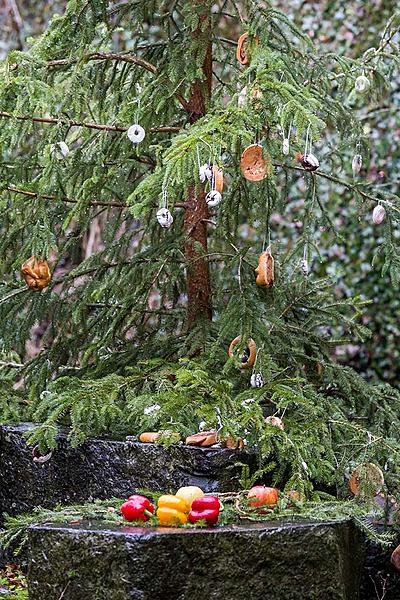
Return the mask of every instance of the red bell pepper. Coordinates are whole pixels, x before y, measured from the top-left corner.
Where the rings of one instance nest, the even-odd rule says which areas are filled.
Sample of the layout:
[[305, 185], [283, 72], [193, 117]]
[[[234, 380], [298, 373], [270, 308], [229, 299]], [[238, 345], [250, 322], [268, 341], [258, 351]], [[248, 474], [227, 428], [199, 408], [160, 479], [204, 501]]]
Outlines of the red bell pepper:
[[148, 521], [154, 512], [154, 507], [148, 498], [136, 494], [131, 496], [130, 496], [128, 500], [121, 506], [120, 510], [125, 520], [132, 522], [133, 521]]
[[214, 496], [205, 496], [196, 499], [192, 504], [191, 510], [188, 516], [188, 519], [190, 523], [194, 524], [201, 520], [205, 521], [206, 525], [215, 525], [218, 521], [221, 505], [219, 499]]

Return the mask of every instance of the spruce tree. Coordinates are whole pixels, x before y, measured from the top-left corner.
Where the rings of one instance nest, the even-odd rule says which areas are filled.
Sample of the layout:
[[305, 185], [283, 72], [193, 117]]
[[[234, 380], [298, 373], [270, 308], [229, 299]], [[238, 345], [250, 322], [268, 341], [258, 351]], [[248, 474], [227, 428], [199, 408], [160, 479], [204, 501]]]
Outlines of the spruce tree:
[[[400, 264], [395, 233], [400, 206], [398, 197], [362, 177], [360, 158], [368, 152], [358, 111], [369, 102], [379, 102], [388, 91], [399, 54], [395, 40], [400, 16], [391, 17], [377, 45], [356, 58], [316, 50], [310, 39], [270, 2], [134, 0], [117, 4], [99, 0], [69, 0], [64, 16], [55, 16], [43, 36], [32, 41], [27, 52], [11, 51], [2, 65], [0, 85], [2, 215], [0, 311], [2, 353], [2, 421], [29, 418], [41, 423], [29, 441], [53, 448], [58, 426], [71, 425], [71, 442], [78, 445], [87, 435], [110, 432], [116, 435], [136, 434], [151, 429], [187, 436], [201, 427], [218, 430], [222, 441], [228, 433], [259, 449], [260, 473], [271, 472], [274, 482], [310, 493], [313, 484], [347, 490], [346, 478], [356, 464], [372, 462], [386, 468], [385, 481], [394, 490], [400, 463], [398, 443], [400, 394], [386, 385], [368, 385], [357, 373], [332, 361], [333, 347], [369, 335], [359, 319], [365, 299], [338, 299], [330, 281], [315, 278], [310, 267], [318, 252], [317, 238], [322, 227], [333, 240], [339, 235], [329, 200], [330, 186], [342, 187], [345, 199], [386, 218], [382, 222], [384, 268], [397, 283]], [[33, 332], [40, 337], [40, 352], [26, 360], [26, 345]], [[280, 222], [293, 223], [294, 215], [299, 235], [281, 240]], [[260, 255], [269, 261], [268, 282], [254, 277]], [[289, 194], [294, 185], [302, 191], [301, 204], [292, 216]], [[101, 230], [96, 252], [87, 238], [94, 222]], [[251, 349], [251, 338], [257, 347], [255, 364], [245, 369]], [[264, 420], [266, 416], [277, 416], [284, 422], [284, 430]], [[227, 350], [237, 335], [240, 339], [230, 358]], [[245, 33], [241, 53], [236, 40]]]

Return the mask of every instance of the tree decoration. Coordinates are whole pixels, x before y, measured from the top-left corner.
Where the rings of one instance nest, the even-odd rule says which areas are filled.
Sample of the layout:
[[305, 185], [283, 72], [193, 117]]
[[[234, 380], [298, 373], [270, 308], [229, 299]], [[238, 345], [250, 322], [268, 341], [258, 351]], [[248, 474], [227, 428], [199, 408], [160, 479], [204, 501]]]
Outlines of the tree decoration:
[[263, 373], [253, 373], [250, 379], [250, 383], [251, 387], [256, 388], [260, 388], [264, 386], [265, 382], [264, 378], [262, 374]]
[[259, 256], [259, 260], [257, 268], [255, 269], [256, 277], [256, 284], [261, 287], [268, 288], [272, 287], [274, 283], [274, 259], [271, 253], [271, 248], [270, 246]]
[[195, 446], [208, 447], [217, 444], [219, 440], [218, 432], [214, 431], [203, 431], [196, 434], [194, 434], [186, 438], [185, 445]]
[[224, 177], [222, 169], [217, 166], [218, 165], [213, 165], [212, 172], [212, 190], [216, 190], [217, 192], [222, 193], [224, 185]]
[[168, 208], [168, 195], [167, 191], [164, 187], [162, 192], [163, 200], [162, 202], [163, 206], [159, 209], [156, 216], [159, 223], [162, 228], [170, 228], [174, 220], [172, 215]]
[[361, 170], [362, 166], [363, 158], [362, 160], [362, 155], [358, 154], [355, 154], [352, 160], [352, 171], [354, 175], [359, 174]]
[[356, 468], [353, 472], [349, 482], [349, 488], [354, 495], [363, 495], [374, 496], [380, 492], [384, 484], [384, 477], [381, 469], [376, 465], [372, 463], [365, 463], [356, 467]]
[[159, 223], [163, 228], [170, 228], [174, 220], [172, 215], [168, 208], [163, 207], [159, 209], [156, 216]]
[[297, 155], [297, 159], [301, 164], [304, 169], [311, 172], [316, 170], [318, 169], [320, 165], [319, 161], [315, 155], [311, 153], [306, 153], [308, 154], [299, 154]]
[[312, 145], [311, 124], [308, 125], [305, 144], [305, 149], [303, 154], [299, 153], [296, 156], [297, 159], [301, 164], [304, 169], [311, 172], [317, 170], [320, 165], [319, 161], [316, 156], [312, 152]]
[[284, 138], [282, 144], [282, 151], [285, 156], [289, 155], [290, 149], [290, 143], [289, 138]]
[[242, 154], [240, 164], [242, 174], [248, 181], [260, 181], [265, 178], [266, 172], [266, 162], [263, 157], [263, 147], [259, 144], [252, 144], [245, 149]]
[[268, 416], [265, 418], [265, 422], [269, 425], [276, 427], [277, 427], [283, 431], [284, 429], [284, 424], [282, 420], [279, 417], [275, 416]]
[[57, 160], [62, 160], [68, 156], [70, 152], [68, 145], [63, 141], [61, 141], [54, 144], [51, 147], [52, 153], [53, 153]]
[[373, 210], [372, 217], [373, 223], [378, 225], [382, 223], [386, 216], [386, 212], [384, 207], [380, 204], [378, 204]]
[[[249, 338], [247, 345], [243, 354], [240, 360], [240, 368], [245, 369], [253, 367], [256, 359], [257, 353], [257, 348], [255, 343], [253, 339]], [[240, 344], [241, 340], [241, 336], [237, 336], [231, 343], [228, 352], [229, 357], [233, 357], [235, 354], [235, 348]]]
[[308, 263], [307, 258], [302, 258], [301, 261], [300, 266], [302, 274], [306, 277], [309, 275], [309, 267]]
[[213, 172], [211, 165], [209, 163], [205, 163], [199, 167], [199, 178], [201, 183], [205, 183], [207, 181], [211, 181]]
[[206, 202], [209, 207], [214, 207], [220, 204], [222, 197], [221, 193], [215, 190], [212, 190], [206, 194]]
[[370, 85], [370, 80], [364, 75], [366, 74], [361, 74], [363, 75], [358, 76], [355, 81], [355, 91], [358, 93], [365, 93], [369, 88], [371, 84]]
[[40, 291], [47, 287], [51, 280], [51, 275], [47, 261], [32, 255], [22, 266], [21, 271], [24, 279], [29, 288], [33, 291]]
[[[248, 40], [249, 36], [248, 31], [239, 37], [237, 44], [236, 56], [238, 61], [243, 65], [247, 65], [250, 61], [247, 49]], [[257, 46], [259, 42], [258, 36], [255, 36], [254, 41], [255, 45]]]
[[129, 139], [133, 144], [137, 144], [141, 142], [142, 142], [145, 137], [145, 131], [143, 127], [136, 123], [129, 127], [127, 131], [127, 135]]
[[238, 107], [242, 108], [243, 107], [244, 107], [247, 101], [247, 85], [240, 90], [240, 91], [238, 95]]
[[153, 443], [160, 437], [161, 433], [159, 432], [145, 432], [141, 434], [140, 433], [139, 440], [141, 443]]

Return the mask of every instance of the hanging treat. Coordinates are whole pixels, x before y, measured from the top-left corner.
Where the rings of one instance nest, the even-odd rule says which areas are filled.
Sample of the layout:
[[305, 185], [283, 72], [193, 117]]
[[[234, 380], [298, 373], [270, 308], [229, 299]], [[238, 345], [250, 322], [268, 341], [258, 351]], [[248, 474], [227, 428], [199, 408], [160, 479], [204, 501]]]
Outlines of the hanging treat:
[[161, 433], [159, 432], [143, 432], [139, 437], [139, 441], [142, 443], [153, 443], [160, 437]]
[[246, 104], [247, 100], [247, 86], [246, 86], [239, 92], [238, 97], [238, 105], [240, 108], [242, 107]]
[[201, 183], [205, 183], [207, 181], [211, 181], [213, 173], [213, 172], [212, 168], [210, 164], [207, 163], [200, 166], [199, 173], [199, 178], [201, 182]]
[[373, 223], [376, 224], [381, 224], [385, 218], [386, 214], [385, 208], [382, 205], [378, 204], [374, 209], [372, 215]]
[[208, 192], [205, 199], [207, 204], [209, 207], [213, 207], [218, 206], [222, 199], [220, 192], [213, 190], [209, 192]]
[[[238, 40], [237, 47], [236, 55], [237, 59], [240, 63], [240, 64], [245, 65], [249, 63], [249, 57], [248, 53], [246, 49], [248, 41], [249, 34], [247, 33], [242, 34]], [[259, 42], [258, 36], [255, 36], [254, 41], [255, 45], [257, 46]]]
[[43, 464], [51, 459], [52, 455], [52, 451], [49, 452], [44, 455], [41, 454], [38, 446], [35, 446], [32, 450], [32, 457], [34, 462], [41, 464]]
[[260, 388], [264, 386], [265, 382], [263, 375], [260, 373], [253, 373], [250, 379], [250, 383], [251, 387], [256, 388]]
[[220, 169], [217, 165], [213, 165], [212, 172], [212, 190], [216, 190], [217, 192], [222, 193], [224, 185], [224, 178], [222, 169]]
[[391, 563], [399, 572], [400, 570], [400, 545], [398, 545], [392, 553], [391, 556]]
[[359, 174], [361, 170], [362, 166], [362, 156], [359, 154], [355, 154], [352, 160], [352, 170], [354, 175]]
[[174, 220], [172, 215], [169, 210], [170, 209], [164, 208], [160, 208], [162, 209], [159, 209], [156, 216], [159, 223], [163, 228], [170, 228]]
[[243, 438], [239, 437], [235, 440], [233, 437], [229, 432], [225, 440], [221, 440], [221, 445], [223, 448], [234, 449], [238, 449], [242, 450], [244, 447], [244, 442]]
[[284, 138], [283, 140], [282, 147], [282, 151], [285, 156], [289, 155], [290, 149], [290, 145], [289, 138]]
[[365, 92], [369, 89], [370, 85], [370, 81], [364, 74], [359, 76], [358, 76], [355, 81], [355, 88], [356, 92], [360, 93], [364, 93]]
[[306, 258], [303, 258], [301, 261], [301, 265], [300, 263], [302, 273], [305, 277], [308, 276], [309, 272], [309, 267], [308, 262]]
[[145, 132], [144, 128], [137, 124], [132, 124], [127, 131], [127, 135], [130, 141], [135, 144], [142, 142], [145, 137]]
[[51, 146], [51, 148], [52, 152], [57, 159], [58, 160], [62, 160], [68, 156], [70, 152], [69, 148], [65, 142], [61, 141]]
[[282, 420], [278, 417], [274, 416], [269, 416], [265, 418], [265, 420], [266, 424], [280, 428], [282, 430], [284, 430], [284, 424]]
[[274, 283], [274, 259], [271, 253], [270, 246], [260, 255], [258, 265], [255, 270], [256, 276], [256, 284], [261, 287], [268, 288], [272, 287]]
[[46, 260], [42, 260], [33, 255], [21, 266], [21, 271], [25, 281], [29, 288], [33, 291], [40, 291], [47, 287], [51, 280], [51, 276], [48, 264]]
[[372, 463], [365, 463], [356, 467], [352, 474], [349, 484], [351, 492], [355, 495], [374, 496], [380, 492], [384, 484], [384, 477], [380, 468]]
[[[255, 343], [253, 339], [249, 338], [247, 345], [242, 356], [240, 360], [240, 368], [245, 369], [253, 367], [256, 359], [257, 352], [257, 348]], [[241, 336], [237, 336], [231, 343], [228, 351], [229, 357], [233, 357], [235, 354], [235, 349], [237, 345], [241, 343]]]
[[263, 150], [261, 145], [257, 144], [252, 144], [245, 149], [241, 157], [240, 165], [243, 176], [250, 181], [260, 181], [265, 178], [266, 170], [266, 163], [263, 157]]
[[218, 443], [219, 439], [218, 432], [214, 431], [204, 431], [194, 434], [186, 438], [185, 445], [197, 446], [206, 447], [212, 446]]
[[298, 154], [297, 159], [301, 164], [304, 169], [311, 172], [316, 170], [320, 167], [319, 161], [316, 156], [310, 153], [305, 153], [307, 154]]

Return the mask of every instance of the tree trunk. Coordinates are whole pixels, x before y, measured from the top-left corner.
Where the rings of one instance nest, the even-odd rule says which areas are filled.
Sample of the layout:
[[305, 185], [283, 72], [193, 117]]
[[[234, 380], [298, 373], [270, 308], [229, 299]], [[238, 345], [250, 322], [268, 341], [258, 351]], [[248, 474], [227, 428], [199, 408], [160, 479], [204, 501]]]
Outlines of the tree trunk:
[[[185, 245], [185, 255], [188, 263], [187, 274], [187, 292], [188, 298], [187, 321], [188, 329], [192, 329], [200, 318], [212, 319], [211, 303], [211, 291], [208, 258], [202, 258], [202, 254], [207, 254], [207, 220], [209, 216], [204, 192], [191, 187], [188, 191], [185, 213], [184, 226], [188, 240]], [[204, 80], [195, 82], [192, 87], [190, 97], [186, 104], [191, 124], [195, 122], [206, 114], [207, 105], [211, 95], [212, 72], [211, 14], [208, 10], [201, 15], [199, 25], [193, 33], [194, 38], [205, 42], [207, 49], [203, 67]], [[207, 3], [197, 0], [192, 0], [193, 8], [196, 12]], [[208, 26], [203, 31], [204, 21], [208, 21]], [[195, 247], [197, 243], [201, 245], [202, 251]]]

